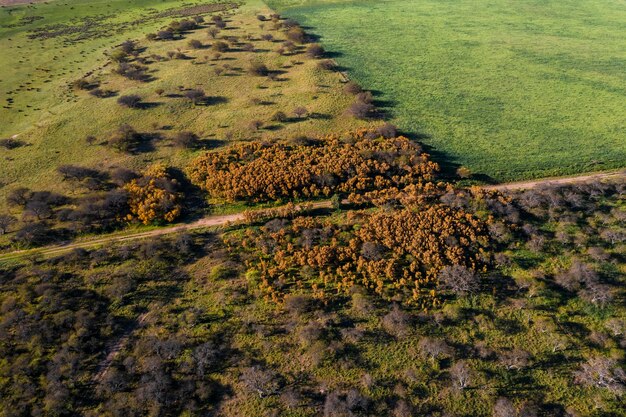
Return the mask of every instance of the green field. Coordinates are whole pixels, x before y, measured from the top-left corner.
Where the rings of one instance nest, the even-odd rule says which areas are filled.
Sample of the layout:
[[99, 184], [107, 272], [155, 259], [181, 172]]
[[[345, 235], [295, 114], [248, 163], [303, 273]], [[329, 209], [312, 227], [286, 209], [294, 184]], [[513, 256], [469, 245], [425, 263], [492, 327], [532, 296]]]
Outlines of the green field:
[[268, 4], [280, 12], [299, 21], [321, 37], [327, 49], [341, 53], [338, 61], [349, 69], [351, 76], [366, 87], [380, 92], [400, 127], [421, 137], [439, 153], [442, 160], [468, 166], [476, 173], [483, 173], [499, 181], [568, 174], [619, 167], [626, 165], [626, 127], [623, 120], [626, 107], [626, 2], [619, 0], [600, 1], [590, 0], [541, 1], [435, 0], [338, 1], [330, 0], [269, 0]]

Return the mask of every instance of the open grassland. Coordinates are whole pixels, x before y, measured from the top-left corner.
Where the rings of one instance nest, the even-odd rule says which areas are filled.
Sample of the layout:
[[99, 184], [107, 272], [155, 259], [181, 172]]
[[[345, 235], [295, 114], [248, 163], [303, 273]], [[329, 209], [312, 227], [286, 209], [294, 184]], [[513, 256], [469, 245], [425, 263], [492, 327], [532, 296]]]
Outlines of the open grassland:
[[402, 129], [424, 136], [422, 140], [441, 153], [440, 160], [467, 166], [498, 181], [523, 179], [601, 170], [624, 166], [626, 159], [626, 129], [623, 122], [626, 105], [626, 50], [626, 10], [622, 1], [544, 1], [427, 0], [345, 1], [323, 0], [269, 0], [269, 6], [311, 27], [329, 49], [341, 53], [338, 61], [349, 69], [351, 76], [369, 89], [378, 90]]
[[[364, 124], [343, 114], [353, 98], [343, 93], [340, 74], [318, 68], [318, 60], [309, 58], [300, 50], [282, 55], [275, 52], [286, 35], [257, 19], [256, 14], [270, 15], [270, 10], [262, 2], [250, 1], [238, 8], [222, 12], [227, 26], [214, 38], [207, 33], [208, 23], [171, 41], [147, 41], [144, 36], [170, 23], [178, 16], [158, 18], [150, 2], [106, 3], [76, 1], [71, 3], [72, 13], [67, 13], [67, 4], [60, 2], [1, 11], [2, 18], [9, 22], [19, 21], [18, 16], [42, 15], [47, 17], [33, 24], [69, 23], [71, 16], [95, 16], [112, 7], [115, 11], [98, 30], [103, 34], [75, 44], [65, 35], [45, 39], [27, 39], [32, 25], [4, 29], [1, 40], [12, 58], [24, 61], [13, 66], [6, 62], [1, 64], [3, 94], [15, 98], [9, 108], [2, 108], [0, 135], [7, 137], [14, 135], [26, 145], [2, 153], [0, 168], [0, 196], [19, 186], [63, 192], [67, 189], [55, 171], [59, 165], [72, 164], [108, 169], [116, 167], [140, 169], [152, 162], [161, 161], [182, 169], [194, 154], [237, 140], [266, 139], [288, 139], [302, 135], [314, 136], [353, 128]], [[114, 72], [118, 65], [105, 55], [124, 39], [139, 39], [138, 46], [149, 70], [150, 82], [130, 81]], [[108, 138], [121, 124], [128, 124], [153, 139], [132, 153], [120, 153], [105, 145]], [[67, 85], [81, 78], [98, 83], [100, 89], [112, 92], [112, 97], [100, 98]], [[194, 149], [179, 149], [172, 146], [171, 137], [182, 130], [192, 132], [201, 138]], [[143, 101], [140, 109], [130, 109], [119, 105], [117, 101], [122, 95], [139, 95]], [[185, 97], [186, 90], [202, 89], [208, 97], [202, 103], [194, 104]], [[273, 77], [252, 75], [248, 70], [253, 62], [266, 64]], [[218, 42], [226, 42], [229, 48], [217, 55], [212, 45]], [[159, 13], [176, 5], [181, 8], [182, 2], [159, 3]], [[308, 113], [297, 117], [293, 110], [303, 106]], [[279, 111], [286, 115], [279, 121], [271, 119]], [[198, 40], [202, 46], [191, 48], [190, 40]], [[255, 119], [263, 124], [257, 129], [250, 127]], [[89, 136], [96, 138], [89, 145], [84, 139]], [[170, 59], [169, 54], [179, 54], [178, 59]], [[262, 35], [272, 35], [274, 39], [262, 39]], [[117, 25], [122, 20], [135, 22]]]

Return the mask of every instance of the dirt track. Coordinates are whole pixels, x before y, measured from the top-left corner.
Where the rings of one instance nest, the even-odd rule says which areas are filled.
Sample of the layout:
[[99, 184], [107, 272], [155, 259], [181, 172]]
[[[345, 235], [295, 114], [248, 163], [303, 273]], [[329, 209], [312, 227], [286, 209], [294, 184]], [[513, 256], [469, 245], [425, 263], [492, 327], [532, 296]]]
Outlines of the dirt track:
[[516, 191], [530, 189], [542, 186], [576, 184], [592, 181], [595, 181], [609, 179], [619, 179], [626, 180], [626, 170], [614, 171], [576, 176], [566, 177], [549, 178], [537, 180], [516, 182], [487, 186], [482, 188], [502, 191]]
[[[30, 250], [23, 250], [0, 254], [0, 261], [5, 261], [17, 258], [31, 253], [46, 256], [54, 256], [74, 249], [99, 247], [103, 245], [159, 236], [180, 232], [211, 227], [224, 226], [228, 224], [244, 221], [244, 213], [235, 214], [208, 216], [191, 223], [161, 228], [148, 231], [128, 234], [109, 235], [86, 241], [74, 242]], [[621, 179], [626, 181], [626, 170], [608, 172], [569, 177], [544, 179], [540, 180], [511, 183], [488, 186], [483, 188], [501, 191], [517, 191], [547, 185], [560, 185], [582, 183], [589, 181], [608, 179]], [[322, 208], [331, 206], [330, 200], [313, 203], [312, 208]]]

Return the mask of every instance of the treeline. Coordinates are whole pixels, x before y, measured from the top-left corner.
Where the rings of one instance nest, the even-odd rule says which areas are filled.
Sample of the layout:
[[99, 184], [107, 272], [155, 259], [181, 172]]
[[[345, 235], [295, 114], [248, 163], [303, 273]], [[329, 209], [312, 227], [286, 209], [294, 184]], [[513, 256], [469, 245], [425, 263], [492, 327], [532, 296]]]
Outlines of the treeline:
[[187, 172], [192, 182], [208, 192], [211, 196], [233, 201], [241, 200], [254, 202], [275, 200], [283, 198], [308, 198], [331, 195], [336, 193], [359, 194], [376, 189], [401, 188], [409, 185], [432, 181], [438, 168], [418, 146], [407, 138], [399, 137], [371, 139], [366, 129], [341, 136], [331, 136], [298, 144], [256, 143], [235, 145], [224, 151], [211, 152], [194, 160]]

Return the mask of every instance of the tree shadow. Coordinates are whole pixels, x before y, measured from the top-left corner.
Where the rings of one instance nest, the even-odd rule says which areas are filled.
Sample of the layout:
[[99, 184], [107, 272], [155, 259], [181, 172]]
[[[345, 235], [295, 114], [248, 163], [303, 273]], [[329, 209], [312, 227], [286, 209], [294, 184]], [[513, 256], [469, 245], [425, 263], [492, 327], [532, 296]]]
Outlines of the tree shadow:
[[152, 109], [158, 107], [164, 103], [156, 102], [142, 102], [138, 104], [137, 104], [136, 108], [138, 109], [145, 110]]

